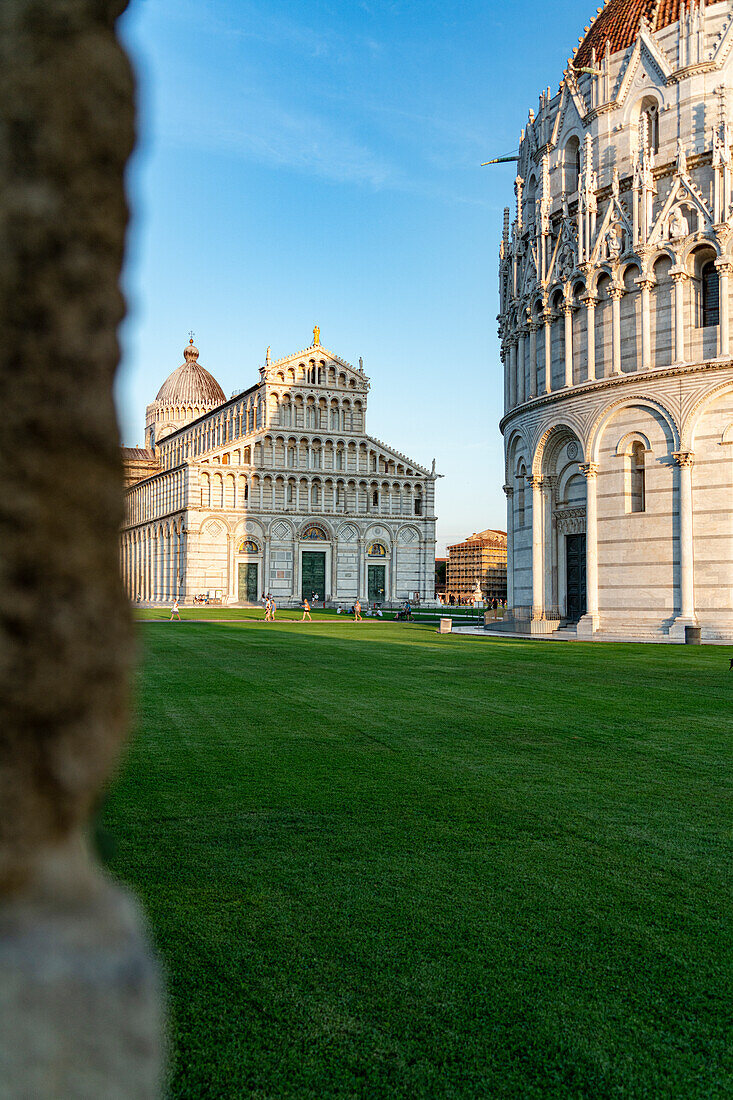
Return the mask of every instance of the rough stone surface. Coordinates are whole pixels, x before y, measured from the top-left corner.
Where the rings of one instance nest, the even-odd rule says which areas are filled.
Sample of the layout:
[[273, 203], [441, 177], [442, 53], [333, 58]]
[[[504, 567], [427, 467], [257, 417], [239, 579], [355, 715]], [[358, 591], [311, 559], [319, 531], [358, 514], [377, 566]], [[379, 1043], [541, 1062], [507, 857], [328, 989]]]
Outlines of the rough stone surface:
[[3, 1018], [0, 1028], [0, 1094], [15, 1097], [144, 1097], [157, 1092], [159, 1053], [155, 970], [128, 897], [104, 877], [83, 851], [89, 813], [116, 761], [124, 735], [131, 625], [118, 575], [117, 532], [122, 513], [121, 473], [111, 389], [118, 356], [116, 332], [125, 308], [118, 285], [127, 217], [122, 174], [134, 140], [133, 79], [128, 61], [114, 34], [115, 21], [127, 4], [124, 0], [4, 0], [0, 6], [0, 62], [4, 88], [0, 103], [0, 313], [3, 431], [0, 441], [0, 668], [4, 690], [0, 720], [0, 886], [2, 932]]

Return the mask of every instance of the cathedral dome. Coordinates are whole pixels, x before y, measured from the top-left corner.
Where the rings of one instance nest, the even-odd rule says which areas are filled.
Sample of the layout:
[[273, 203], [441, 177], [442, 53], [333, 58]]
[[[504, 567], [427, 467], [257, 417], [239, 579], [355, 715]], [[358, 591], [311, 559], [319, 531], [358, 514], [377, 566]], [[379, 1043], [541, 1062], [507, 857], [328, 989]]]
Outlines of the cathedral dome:
[[612, 54], [629, 47], [636, 38], [643, 20], [653, 33], [678, 21], [681, 13], [686, 7], [684, 0], [609, 0], [585, 35], [573, 60], [573, 66], [591, 66], [594, 51], [596, 62], [602, 57], [608, 44]]
[[173, 405], [178, 404], [219, 405], [226, 400], [224, 393], [214, 377], [198, 363], [199, 352], [191, 339], [184, 351], [185, 363], [171, 373], [160, 388], [156, 398], [157, 402]]

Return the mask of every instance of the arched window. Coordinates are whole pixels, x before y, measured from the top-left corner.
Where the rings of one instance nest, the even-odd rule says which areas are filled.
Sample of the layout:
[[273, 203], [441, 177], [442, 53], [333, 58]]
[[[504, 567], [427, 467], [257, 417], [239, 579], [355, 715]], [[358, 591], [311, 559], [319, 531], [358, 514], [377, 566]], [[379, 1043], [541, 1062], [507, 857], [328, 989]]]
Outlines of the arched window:
[[659, 113], [657, 101], [651, 97], [646, 97], [640, 105], [639, 128], [639, 149], [656, 155], [659, 150]]
[[629, 511], [633, 513], [645, 512], [645, 448], [642, 442], [637, 441], [632, 446], [629, 458], [630, 463], [629, 476]]
[[422, 516], [422, 498], [418, 489], [416, 493], [414, 500], [414, 515], [418, 516]]
[[378, 508], [379, 504], [379, 494], [378, 490], [374, 490], [372, 496], [372, 504], [374, 508]]
[[564, 150], [564, 189], [567, 194], [571, 195], [577, 192], [580, 172], [580, 143], [578, 137], [574, 136], [567, 141]]
[[703, 265], [701, 275], [702, 321], [703, 327], [718, 325], [719, 321], [719, 277], [714, 262], [710, 261]]

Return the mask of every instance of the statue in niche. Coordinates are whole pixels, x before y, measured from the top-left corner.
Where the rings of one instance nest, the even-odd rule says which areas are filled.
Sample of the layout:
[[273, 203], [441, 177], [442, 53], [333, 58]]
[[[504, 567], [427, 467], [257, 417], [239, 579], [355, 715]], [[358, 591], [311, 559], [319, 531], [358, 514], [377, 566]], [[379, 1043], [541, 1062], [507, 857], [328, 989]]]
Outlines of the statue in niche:
[[677, 171], [680, 176], [684, 176], [687, 175], [687, 164], [685, 152], [681, 138], [677, 138]]
[[560, 276], [563, 281], [568, 281], [575, 267], [575, 255], [571, 245], [566, 245], [563, 250], [560, 256], [558, 265]]
[[683, 214], [680, 207], [676, 207], [671, 214], [669, 222], [669, 237], [673, 239], [680, 238], [687, 236], [689, 232], [689, 226], [687, 220]]
[[621, 239], [623, 230], [618, 222], [612, 222], [609, 226], [605, 236], [605, 240], [608, 258], [612, 263], [619, 259], [622, 250]]

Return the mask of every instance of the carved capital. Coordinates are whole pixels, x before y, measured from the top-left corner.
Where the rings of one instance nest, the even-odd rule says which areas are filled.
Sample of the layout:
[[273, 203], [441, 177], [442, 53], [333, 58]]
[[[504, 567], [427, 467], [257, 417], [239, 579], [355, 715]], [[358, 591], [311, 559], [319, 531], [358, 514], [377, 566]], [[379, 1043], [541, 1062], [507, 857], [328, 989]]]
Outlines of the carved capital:
[[694, 452], [688, 451], [681, 451], [679, 452], [674, 452], [673, 456], [676, 466], [688, 468], [692, 467], [694, 463]]
[[541, 489], [543, 484], [543, 477], [540, 475], [528, 475], [526, 478], [527, 483], [533, 490], [537, 489]]
[[625, 288], [617, 285], [611, 285], [608, 290], [608, 295], [610, 299], [620, 301], [626, 292]]
[[596, 296], [590, 294], [586, 294], [581, 300], [587, 309], [595, 308], [599, 302], [599, 298]]
[[647, 274], [639, 277], [634, 280], [635, 284], [639, 287], [640, 290], [649, 290], [656, 285], [656, 279]]
[[716, 260], [714, 265], [718, 271], [719, 275], [730, 276], [733, 272], [733, 262], [729, 259], [720, 257], [722, 258]]
[[580, 464], [579, 468], [587, 480], [595, 480], [599, 467], [598, 463], [591, 462]]
[[507, 484], [503, 485], [503, 490], [507, 497], [510, 498], [514, 495], [514, 486]]
[[669, 276], [675, 281], [679, 281], [683, 282], [690, 278], [688, 271], [683, 267], [679, 266], [675, 266], [669, 269]]

